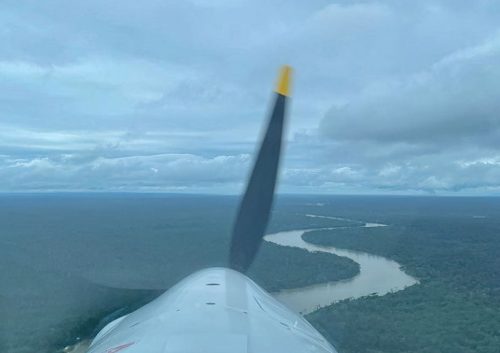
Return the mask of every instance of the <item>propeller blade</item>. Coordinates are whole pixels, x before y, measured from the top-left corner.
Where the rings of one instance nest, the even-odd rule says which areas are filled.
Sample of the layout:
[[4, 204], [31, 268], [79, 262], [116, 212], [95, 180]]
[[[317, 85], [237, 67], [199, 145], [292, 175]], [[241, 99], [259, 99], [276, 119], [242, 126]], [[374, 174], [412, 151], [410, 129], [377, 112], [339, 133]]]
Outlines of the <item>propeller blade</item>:
[[291, 77], [291, 67], [283, 66], [280, 73], [276, 90], [275, 101], [265, 134], [262, 141], [245, 193], [240, 204], [232, 235], [229, 261], [230, 267], [241, 272], [246, 272], [253, 261], [261, 244], [270, 216], [279, 165], [287, 97], [289, 96]]

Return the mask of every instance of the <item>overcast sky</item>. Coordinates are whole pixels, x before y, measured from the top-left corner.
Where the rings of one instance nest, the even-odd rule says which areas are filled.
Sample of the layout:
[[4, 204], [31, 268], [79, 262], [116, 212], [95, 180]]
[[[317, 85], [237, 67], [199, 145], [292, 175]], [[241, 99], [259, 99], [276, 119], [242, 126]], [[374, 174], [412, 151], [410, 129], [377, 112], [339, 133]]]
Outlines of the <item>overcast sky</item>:
[[413, 194], [500, 194], [500, 1], [331, 1], [215, 0], [167, 1], [163, 0], [3, 1], [0, 6], [0, 191], [152, 191], [236, 193], [242, 189], [269, 105], [277, 69], [286, 62], [296, 69], [286, 148], [279, 191], [300, 193]]

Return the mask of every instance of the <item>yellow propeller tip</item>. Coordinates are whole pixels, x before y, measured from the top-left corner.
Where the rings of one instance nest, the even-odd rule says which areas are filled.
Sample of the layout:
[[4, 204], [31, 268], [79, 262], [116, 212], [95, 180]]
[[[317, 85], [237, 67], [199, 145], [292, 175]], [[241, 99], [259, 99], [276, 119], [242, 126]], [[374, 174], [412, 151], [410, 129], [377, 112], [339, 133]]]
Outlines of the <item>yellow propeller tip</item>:
[[276, 92], [284, 96], [290, 96], [291, 87], [291, 83], [292, 69], [289, 65], [285, 65], [281, 67], [277, 85], [276, 88]]

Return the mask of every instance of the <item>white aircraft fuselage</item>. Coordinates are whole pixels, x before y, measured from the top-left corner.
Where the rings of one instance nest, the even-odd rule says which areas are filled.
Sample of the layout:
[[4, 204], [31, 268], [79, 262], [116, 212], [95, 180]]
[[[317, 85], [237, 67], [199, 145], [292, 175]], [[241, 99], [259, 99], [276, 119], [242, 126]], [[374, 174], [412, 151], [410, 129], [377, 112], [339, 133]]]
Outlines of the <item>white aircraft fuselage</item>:
[[211, 268], [194, 273], [180, 282], [153, 301], [132, 313], [115, 320], [102, 329], [92, 342], [88, 353], [171, 353], [254, 353], [271, 352], [304, 353], [310, 352], [335, 353], [336, 351], [304, 318], [288, 309], [242, 273], [226, 268]]

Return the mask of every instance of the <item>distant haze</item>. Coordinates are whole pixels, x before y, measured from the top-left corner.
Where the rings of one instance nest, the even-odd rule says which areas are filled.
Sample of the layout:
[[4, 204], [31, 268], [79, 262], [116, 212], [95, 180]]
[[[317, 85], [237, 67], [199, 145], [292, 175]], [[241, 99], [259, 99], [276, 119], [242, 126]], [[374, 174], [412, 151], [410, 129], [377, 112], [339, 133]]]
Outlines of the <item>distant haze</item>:
[[236, 193], [241, 191], [270, 101], [270, 94], [279, 65], [292, 64], [296, 74], [280, 191], [294, 193], [457, 194], [500, 194], [500, 2], [491, 0], [473, 1], [450, 0], [434, 1], [257, 1], [253, 0], [129, 1], [5, 1], [0, 8], [0, 191], [146, 191]]

